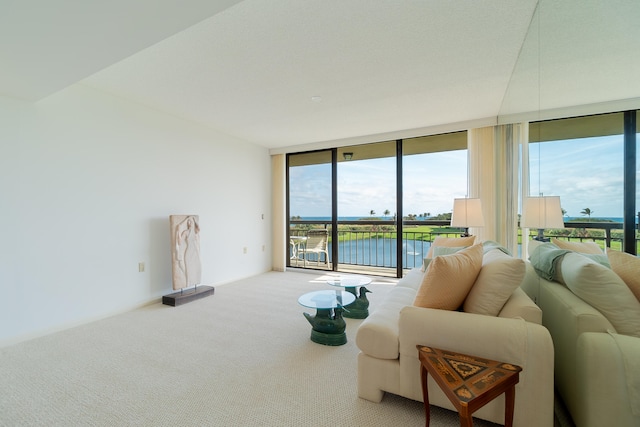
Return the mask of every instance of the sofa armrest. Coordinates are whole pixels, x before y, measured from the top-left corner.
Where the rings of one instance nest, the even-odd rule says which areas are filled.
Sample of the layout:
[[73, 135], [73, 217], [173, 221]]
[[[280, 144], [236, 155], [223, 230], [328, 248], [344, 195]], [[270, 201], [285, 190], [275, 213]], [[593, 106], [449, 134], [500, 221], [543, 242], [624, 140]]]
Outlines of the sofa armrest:
[[[515, 364], [523, 368], [516, 390], [516, 405], [514, 425], [533, 426], [553, 426], [553, 371], [553, 344], [547, 329], [540, 325], [526, 321], [520, 318], [502, 318], [468, 313], [407, 306], [401, 309], [399, 323], [400, 357], [403, 380], [413, 375], [418, 378], [419, 366], [417, 345], [426, 345], [457, 352]], [[502, 419], [504, 407], [493, 406], [486, 411], [495, 411], [490, 415], [486, 413], [482, 414], [484, 419]], [[416, 380], [406, 392], [411, 396], [420, 397], [419, 381]], [[434, 404], [439, 404], [439, 396], [434, 395]]]
[[[425, 308], [413, 306], [406, 306], [400, 311], [399, 328], [399, 334], [400, 354], [416, 353], [416, 345], [422, 344], [435, 347], [512, 363], [520, 365], [527, 362], [528, 351], [526, 347], [529, 330], [534, 325], [519, 318], [502, 318], [462, 312]], [[547, 345], [549, 354], [553, 354], [551, 340], [546, 330], [541, 327], [539, 333], [546, 337], [541, 344]]]
[[538, 304], [543, 312], [543, 319], [542, 324], [550, 331], [555, 347], [555, 380], [556, 386], [569, 411], [575, 419], [578, 412], [577, 397], [578, 392], [577, 377], [577, 354], [576, 349], [578, 337], [585, 332], [595, 332], [604, 333], [615, 330], [609, 321], [597, 310], [572, 293], [568, 288], [561, 284], [540, 279]]
[[522, 288], [516, 288], [509, 299], [508, 299], [498, 316], [506, 318], [513, 318], [520, 317], [529, 322], [540, 324], [542, 324], [542, 311], [525, 292]]
[[582, 333], [578, 339], [577, 344], [578, 359], [577, 364], [577, 409], [575, 417], [576, 424], [587, 427], [607, 425], [628, 426], [635, 426], [640, 425], [640, 338], [606, 333]]

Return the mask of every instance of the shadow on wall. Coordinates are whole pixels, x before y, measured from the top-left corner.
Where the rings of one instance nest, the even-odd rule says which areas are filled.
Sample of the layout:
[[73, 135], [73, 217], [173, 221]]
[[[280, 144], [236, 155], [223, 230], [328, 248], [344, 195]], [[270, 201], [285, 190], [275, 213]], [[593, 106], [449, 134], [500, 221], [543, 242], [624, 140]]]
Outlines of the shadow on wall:
[[159, 297], [168, 293], [173, 292], [172, 277], [170, 230], [169, 217], [164, 218], [154, 218], [150, 220], [149, 247], [150, 260], [149, 265], [149, 290], [151, 295], [155, 297]]

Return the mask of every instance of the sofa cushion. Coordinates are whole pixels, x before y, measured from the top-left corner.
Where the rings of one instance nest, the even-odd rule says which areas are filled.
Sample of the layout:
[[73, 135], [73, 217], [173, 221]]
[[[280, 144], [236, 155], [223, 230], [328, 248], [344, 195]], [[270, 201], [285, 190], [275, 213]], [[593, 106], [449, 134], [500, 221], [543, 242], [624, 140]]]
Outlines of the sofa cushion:
[[461, 306], [474, 283], [482, 266], [483, 252], [482, 244], [478, 244], [449, 255], [435, 257], [430, 263], [414, 301], [414, 305], [422, 307], [450, 310], [456, 310]]
[[422, 282], [424, 276], [424, 272], [419, 268], [413, 268], [406, 273], [402, 279], [397, 282], [396, 287], [408, 287], [416, 291], [418, 290]]
[[[469, 246], [452, 247], [444, 246], [436, 246], [432, 248], [432, 256], [435, 257], [443, 255], [449, 255], [458, 252], [463, 249]], [[433, 258], [426, 257], [423, 259], [422, 272], [426, 272], [427, 267]]]
[[571, 242], [554, 238], [550, 241], [552, 243], [561, 249], [571, 250], [571, 251], [580, 253], [602, 255], [603, 251], [600, 246], [593, 242]]
[[522, 283], [526, 270], [525, 262], [521, 259], [510, 257], [496, 248], [484, 254], [482, 266], [477, 278], [464, 302], [463, 309], [466, 312], [494, 316], [498, 316], [504, 305], [511, 296], [515, 289]]
[[434, 258], [434, 247], [467, 247], [472, 246], [475, 242], [475, 236], [462, 237], [458, 238], [449, 238], [440, 236], [435, 238], [429, 249], [426, 258]]
[[624, 281], [638, 300], [640, 301], [640, 258], [627, 253], [613, 250], [609, 248], [607, 250], [607, 256], [610, 262], [612, 270]]
[[624, 281], [612, 270], [578, 253], [570, 252], [565, 255], [561, 261], [562, 278], [567, 287], [576, 295], [602, 313], [611, 323], [618, 333], [633, 336], [640, 337], [640, 304]]

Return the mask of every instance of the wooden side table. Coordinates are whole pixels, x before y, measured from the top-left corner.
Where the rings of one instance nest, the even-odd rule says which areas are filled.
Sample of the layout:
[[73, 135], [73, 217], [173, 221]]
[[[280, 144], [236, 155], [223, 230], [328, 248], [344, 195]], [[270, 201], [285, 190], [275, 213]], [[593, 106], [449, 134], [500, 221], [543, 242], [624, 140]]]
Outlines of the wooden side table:
[[431, 374], [435, 381], [459, 412], [461, 426], [473, 427], [472, 413], [505, 392], [505, 427], [511, 427], [513, 423], [515, 392], [515, 386], [519, 381], [519, 373], [522, 369], [520, 366], [457, 353], [430, 347], [418, 345], [419, 359], [421, 363], [421, 375], [427, 427], [430, 421], [430, 411], [428, 398], [427, 375]]

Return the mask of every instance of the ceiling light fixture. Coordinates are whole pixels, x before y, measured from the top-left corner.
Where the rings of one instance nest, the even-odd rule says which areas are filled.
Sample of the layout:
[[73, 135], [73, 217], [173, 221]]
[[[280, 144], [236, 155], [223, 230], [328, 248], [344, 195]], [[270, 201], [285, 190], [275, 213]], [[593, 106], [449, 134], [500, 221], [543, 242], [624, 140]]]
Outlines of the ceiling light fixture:
[[351, 152], [344, 152], [343, 155], [344, 160], [348, 161], [353, 159], [353, 153]]

